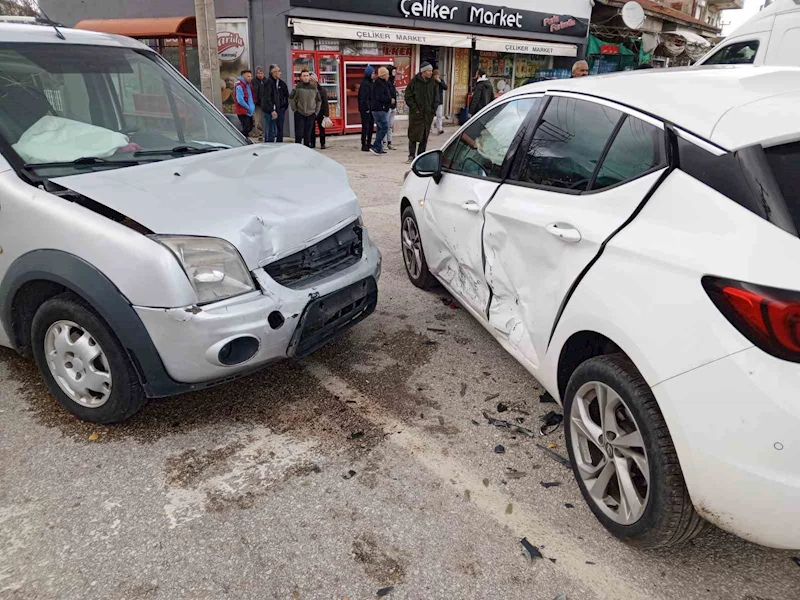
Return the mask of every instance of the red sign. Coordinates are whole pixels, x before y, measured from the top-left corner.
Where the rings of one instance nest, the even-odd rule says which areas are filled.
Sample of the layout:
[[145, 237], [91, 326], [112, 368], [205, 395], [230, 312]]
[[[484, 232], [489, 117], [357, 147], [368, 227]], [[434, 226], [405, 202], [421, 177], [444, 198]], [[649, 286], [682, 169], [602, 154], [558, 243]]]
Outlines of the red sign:
[[618, 45], [610, 44], [604, 44], [600, 46], [600, 53], [603, 55], [614, 55], [619, 54], [619, 49]]
[[552, 15], [554, 16], [543, 19], [543, 25], [549, 28], [549, 31], [553, 33], [576, 26], [577, 24], [576, 20], [570, 17], [563, 21], [561, 21], [561, 17], [557, 15]]
[[245, 42], [241, 35], [235, 32], [224, 31], [226, 32], [218, 32], [218, 52], [220, 60], [225, 61], [234, 61], [238, 59], [244, 54], [245, 48]]

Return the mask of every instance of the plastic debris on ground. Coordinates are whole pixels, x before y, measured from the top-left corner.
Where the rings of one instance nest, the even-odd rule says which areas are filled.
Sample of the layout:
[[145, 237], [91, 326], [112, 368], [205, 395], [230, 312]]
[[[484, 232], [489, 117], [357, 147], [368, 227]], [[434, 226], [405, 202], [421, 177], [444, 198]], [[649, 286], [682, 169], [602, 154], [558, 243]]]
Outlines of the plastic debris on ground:
[[462, 382], [460, 392], [460, 396], [463, 397], [466, 395], [467, 388], [467, 384]]
[[548, 403], [557, 404], [557, 403], [553, 396], [547, 392], [544, 392], [540, 397], [540, 403]]
[[498, 413], [508, 412], [508, 406], [501, 402], [499, 404], [498, 402], [496, 409]]
[[349, 470], [346, 474], [342, 475], [342, 478], [346, 480], [352, 479], [357, 473], [353, 470]]
[[444, 418], [442, 416], [438, 416], [438, 421], [440, 426], [444, 426]]
[[557, 487], [561, 485], [561, 482], [540, 482], [540, 485], [546, 489], [548, 489], [552, 487]]
[[569, 503], [565, 503], [565, 505], [564, 506], [569, 509], [573, 509], [575, 508], [573, 504]]
[[555, 460], [568, 468], [572, 468], [571, 462], [566, 458], [557, 453], [550, 449], [540, 444], [535, 445], [544, 452], [551, 458]]
[[393, 591], [394, 587], [390, 586], [391, 587], [387, 587], [379, 589], [376, 594], [377, 597], [384, 597], [388, 595]]
[[563, 415], [551, 410], [550, 412], [540, 418], [541, 423], [540, 431], [541, 435], [548, 435], [556, 431], [562, 423], [564, 418]]
[[504, 454], [505, 452], [505, 447], [501, 445], [497, 445], [494, 449], [494, 452], [497, 454]]
[[495, 393], [486, 397], [484, 401], [487, 402], [495, 399], [499, 397], [500, 397], [500, 393]]
[[516, 470], [509, 467], [508, 469], [507, 467], [508, 472], [505, 474], [508, 478], [513, 479], [520, 479], [526, 476], [528, 474], [525, 472], [521, 472]]
[[496, 419], [492, 417], [485, 411], [482, 414], [489, 424], [501, 428], [508, 429], [513, 432], [522, 434], [531, 437], [535, 437], [535, 433], [531, 430], [509, 422], [504, 420]]
[[427, 327], [427, 331], [437, 333], [443, 334], [446, 333], [446, 330], [442, 328], [431, 327]]
[[799, 568], [800, 566], [800, 557], [792, 557], [792, 559]]
[[[553, 599], [556, 600], [567, 600], [567, 598], [565, 594], [561, 593], [555, 598]], [[555, 560], [553, 559], [552, 559], [553, 561]]]
[[527, 538], [523, 538], [520, 542], [529, 558], [531, 560], [544, 558], [538, 548], [534, 546], [529, 542]]
[[356, 440], [354, 439], [359, 439], [365, 436], [363, 431], [359, 431], [351, 434], [350, 438]]

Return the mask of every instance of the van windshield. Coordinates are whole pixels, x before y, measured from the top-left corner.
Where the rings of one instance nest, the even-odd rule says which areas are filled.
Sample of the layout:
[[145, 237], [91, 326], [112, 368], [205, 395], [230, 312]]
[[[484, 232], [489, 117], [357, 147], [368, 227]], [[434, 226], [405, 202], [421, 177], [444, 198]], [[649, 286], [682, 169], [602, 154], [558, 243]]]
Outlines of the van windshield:
[[0, 45], [0, 135], [3, 139], [3, 151], [37, 175], [51, 177], [126, 166], [245, 145], [246, 141], [232, 125], [206, 101], [194, 87], [177, 73], [159, 56], [151, 51], [103, 46], [6, 43]]

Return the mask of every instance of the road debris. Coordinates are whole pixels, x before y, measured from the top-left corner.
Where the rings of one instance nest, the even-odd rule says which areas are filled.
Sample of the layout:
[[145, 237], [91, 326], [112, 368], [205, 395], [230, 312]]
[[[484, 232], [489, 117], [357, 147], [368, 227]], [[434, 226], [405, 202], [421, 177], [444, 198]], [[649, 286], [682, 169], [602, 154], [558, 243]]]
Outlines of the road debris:
[[346, 480], [352, 479], [357, 473], [357, 472], [353, 470], [349, 470], [346, 474], [342, 475], [342, 478]]
[[557, 404], [557, 403], [553, 396], [547, 392], [544, 392], [540, 397], [540, 403], [546, 403], [544, 404], [550, 403]]
[[388, 595], [393, 591], [394, 587], [390, 586], [391, 587], [387, 587], [379, 589], [376, 594], [377, 597], [384, 597]]
[[498, 413], [508, 412], [508, 406], [501, 402], [499, 403], [498, 403], [496, 408]]
[[508, 429], [513, 432], [522, 434], [531, 437], [535, 437], [535, 433], [531, 430], [509, 422], [504, 420], [496, 419], [492, 417], [485, 411], [482, 414], [489, 424], [501, 428]]
[[480, 423], [474, 419], [471, 420], [471, 421], [473, 425], [480, 426]]
[[538, 558], [539, 559], [544, 558], [540, 551], [527, 540], [527, 538], [523, 538], [520, 542], [522, 545], [528, 556], [531, 561]]
[[535, 444], [539, 448], [549, 456], [566, 467], [571, 468], [572, 466], [570, 461], [566, 458], [557, 453], [550, 449], [540, 444]]
[[432, 346], [432, 345], [436, 345], [439, 343], [433, 340], [427, 339], [422, 343], [425, 345]]
[[351, 434], [350, 438], [354, 440], [362, 438], [365, 435], [363, 431], [359, 431]]
[[540, 485], [546, 489], [548, 489], [552, 487], [557, 487], [561, 485], [561, 482], [540, 482]]
[[432, 327], [427, 327], [427, 331], [437, 333], [444, 334], [447, 332], [446, 329], [442, 328]]
[[467, 384], [462, 382], [460, 392], [460, 396], [463, 397], [466, 395], [467, 388]]
[[[564, 593], [560, 593], [554, 600], [567, 600], [567, 598], [565, 594]], [[555, 559], [550, 559], [554, 561], [555, 563]]]
[[548, 559], [551, 563], [556, 564], [557, 560], [558, 559], [552, 558], [548, 558]]
[[442, 416], [438, 416], [438, 421], [440, 426], [444, 426], [444, 418]]
[[442, 304], [452, 309], [458, 309], [459, 307], [453, 299], [445, 297], [442, 297], [441, 300]]
[[509, 503], [506, 508], [505, 513], [505, 514], [510, 515], [513, 513], [513, 504]]
[[589, 561], [585, 561], [585, 564], [590, 565], [596, 565], [596, 563], [594, 562]]
[[468, 489], [464, 491], [464, 495], [463, 497], [464, 501], [470, 501], [471, 499], [471, 491]]
[[541, 435], [548, 435], [556, 431], [563, 421], [563, 415], [551, 410], [550, 412], [540, 418], [541, 423], [540, 431]]
[[569, 503], [565, 503], [565, 505], [564, 506], [569, 509], [573, 509], [575, 508], [573, 504]]
[[484, 478], [482, 481], [483, 485], [488, 488], [490, 483], [490, 481], [488, 478]]
[[507, 468], [508, 472], [508, 473], [504, 474], [510, 479], [520, 479], [526, 476], [528, 474], [525, 472], [521, 472], [509, 467]]
[[792, 557], [793, 562], [799, 567], [800, 567], [800, 557]]
[[95, 432], [88, 436], [88, 440], [93, 442], [99, 440], [100, 436], [97, 432]]
[[484, 401], [485, 402], [491, 401], [495, 399], [500, 397], [501, 394], [499, 393], [495, 393], [486, 397]]
[[505, 452], [505, 447], [502, 445], [498, 445], [494, 448], [494, 452], [497, 454], [504, 454]]

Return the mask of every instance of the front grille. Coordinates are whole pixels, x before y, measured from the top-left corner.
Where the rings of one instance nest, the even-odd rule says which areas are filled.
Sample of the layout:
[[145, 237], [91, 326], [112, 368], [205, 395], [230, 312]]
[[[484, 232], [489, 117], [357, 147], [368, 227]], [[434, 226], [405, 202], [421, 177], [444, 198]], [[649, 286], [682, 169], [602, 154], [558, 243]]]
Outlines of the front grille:
[[274, 281], [288, 288], [299, 288], [307, 286], [326, 278], [359, 262], [363, 252], [363, 230], [357, 223], [353, 223], [307, 249], [265, 266], [265, 271]]

